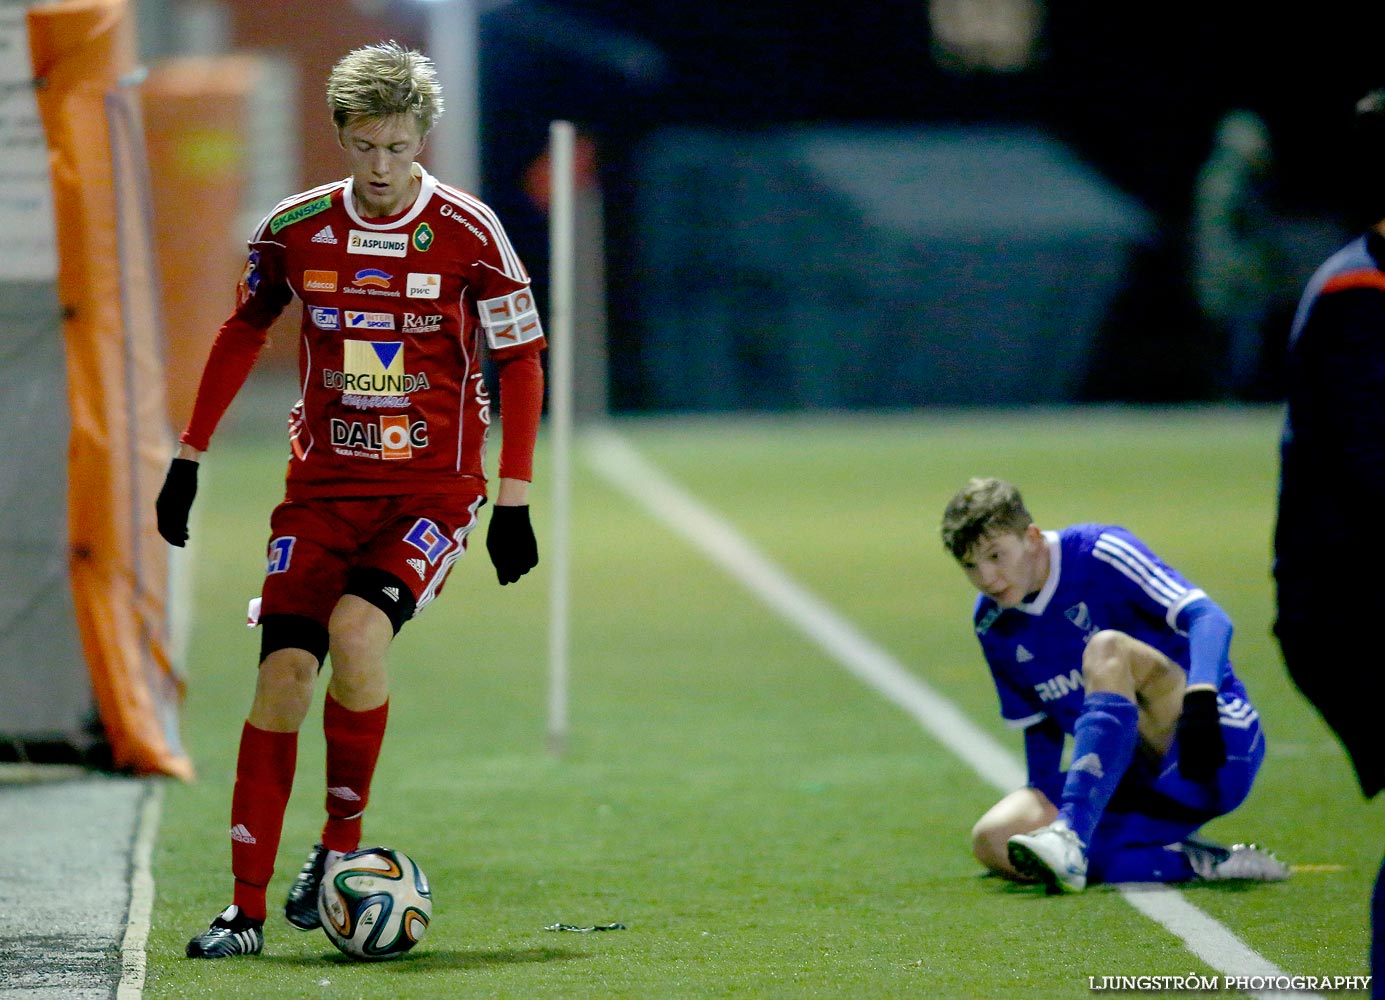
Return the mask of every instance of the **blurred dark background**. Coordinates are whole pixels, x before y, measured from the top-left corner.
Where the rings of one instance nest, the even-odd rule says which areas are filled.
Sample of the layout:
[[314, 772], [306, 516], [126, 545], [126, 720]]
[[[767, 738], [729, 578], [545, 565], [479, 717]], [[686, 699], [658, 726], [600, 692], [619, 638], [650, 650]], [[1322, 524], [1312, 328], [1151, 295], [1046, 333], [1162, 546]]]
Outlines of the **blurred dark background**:
[[[1101, 401], [1277, 400], [1279, 353], [1298, 294], [1315, 265], [1353, 232], [1344, 165], [1353, 102], [1385, 78], [1379, 55], [1385, 4], [1328, 0], [1302, 9], [1233, 2], [1126, 5], [1080, 0], [900, 0], [812, 6], [756, 0], [667, 0], [659, 5], [599, 0], [478, 0], [481, 194], [499, 212], [542, 292], [547, 290], [547, 221], [541, 171], [550, 120], [571, 119], [592, 144], [604, 235], [606, 399], [611, 410], [752, 409]], [[326, 5], [222, 8], [224, 45], [294, 59], [301, 91], [303, 188], [341, 172], [319, 111], [324, 73], [346, 48], [387, 37], [429, 49], [426, 4], [412, 0]], [[146, 32], [154, 56], [181, 45], [166, 27]], [[162, 0], [166, 15], [213, 7]]]

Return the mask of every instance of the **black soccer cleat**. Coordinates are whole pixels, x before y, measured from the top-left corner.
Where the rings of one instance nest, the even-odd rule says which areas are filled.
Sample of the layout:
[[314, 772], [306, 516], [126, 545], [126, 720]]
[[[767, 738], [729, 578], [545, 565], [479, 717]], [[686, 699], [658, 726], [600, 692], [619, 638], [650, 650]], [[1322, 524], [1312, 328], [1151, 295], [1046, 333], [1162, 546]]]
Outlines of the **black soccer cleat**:
[[285, 918], [292, 926], [305, 931], [316, 929], [322, 925], [318, 910], [318, 900], [329, 851], [323, 844], [316, 844], [289, 889], [284, 908]]
[[186, 957], [212, 959], [243, 955], [259, 954], [263, 946], [263, 921], [250, 919], [242, 915], [238, 907], [233, 903], [214, 919], [208, 929], [191, 939], [186, 946]]

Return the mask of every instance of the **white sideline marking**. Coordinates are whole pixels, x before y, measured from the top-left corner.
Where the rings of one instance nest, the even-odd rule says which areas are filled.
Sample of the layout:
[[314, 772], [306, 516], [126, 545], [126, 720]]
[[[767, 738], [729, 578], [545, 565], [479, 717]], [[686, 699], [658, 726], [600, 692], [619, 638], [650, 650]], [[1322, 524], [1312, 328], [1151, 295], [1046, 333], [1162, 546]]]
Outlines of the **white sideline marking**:
[[[994, 788], [1006, 793], [1025, 784], [1026, 772], [1016, 757], [828, 605], [804, 589], [741, 534], [643, 458], [625, 439], [608, 430], [589, 430], [581, 438], [588, 462], [597, 473], [627, 494], [675, 534], [682, 537], [832, 655], [853, 674], [910, 715]], [[1287, 975], [1167, 884], [1121, 886], [1120, 893], [1128, 903], [1181, 939], [1189, 951], [1225, 976], [1282, 976]], [[1276, 992], [1248, 993], [1263, 1000], [1282, 995]], [[1294, 997], [1324, 999], [1316, 994], [1297, 992]]]
[[163, 788], [162, 781], [152, 779], [141, 809], [131, 861], [131, 887], [126, 929], [121, 946], [122, 976], [116, 992], [116, 1000], [138, 1000], [142, 997], [146, 973], [146, 948], [150, 929], [154, 890], [152, 871], [152, 851], [159, 824]]

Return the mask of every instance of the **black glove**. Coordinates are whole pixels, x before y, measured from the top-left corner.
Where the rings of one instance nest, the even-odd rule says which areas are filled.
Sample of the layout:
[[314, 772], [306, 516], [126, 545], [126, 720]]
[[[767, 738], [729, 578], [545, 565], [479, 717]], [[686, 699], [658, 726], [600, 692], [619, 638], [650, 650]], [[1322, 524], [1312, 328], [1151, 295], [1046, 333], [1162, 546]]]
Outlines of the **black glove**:
[[198, 462], [189, 459], [173, 458], [162, 488], [156, 500], [157, 523], [159, 534], [170, 544], [183, 548], [188, 538], [188, 515], [197, 491]]
[[501, 585], [506, 585], [516, 581], [538, 563], [537, 543], [530, 522], [528, 505], [500, 506], [493, 507], [486, 540], [487, 549]]
[[1182, 712], [1177, 725], [1178, 741], [1180, 746], [1178, 768], [1184, 779], [1201, 782], [1214, 781], [1217, 771], [1226, 761], [1225, 744], [1220, 725], [1216, 690], [1196, 689], [1185, 693]]

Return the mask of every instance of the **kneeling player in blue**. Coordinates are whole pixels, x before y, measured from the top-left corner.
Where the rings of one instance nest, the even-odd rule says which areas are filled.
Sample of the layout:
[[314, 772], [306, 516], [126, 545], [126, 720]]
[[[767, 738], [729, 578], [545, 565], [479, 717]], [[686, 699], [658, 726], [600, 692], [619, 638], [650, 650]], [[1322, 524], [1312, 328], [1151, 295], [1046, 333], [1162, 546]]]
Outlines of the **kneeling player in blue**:
[[[975, 629], [998, 692], [1003, 720], [1024, 733], [1028, 783], [989, 809], [972, 830], [972, 850], [985, 867], [1010, 879], [1043, 883], [1050, 892], [1080, 892], [1090, 882], [1181, 882], [1195, 879], [1279, 881], [1288, 877], [1288, 867], [1270, 853], [1249, 843], [1225, 848], [1194, 838], [1201, 826], [1244, 802], [1266, 753], [1259, 718], [1229, 660], [1232, 622], [1220, 607], [1122, 527], [1089, 523], [1043, 532], [1033, 522], [1016, 487], [997, 479], [972, 479], [948, 504], [942, 522], [942, 540], [980, 593], [975, 606]], [[1066, 736], [1072, 736], [1071, 763], [1064, 772], [1061, 762]]]

